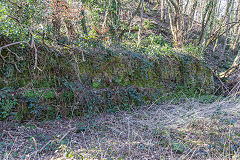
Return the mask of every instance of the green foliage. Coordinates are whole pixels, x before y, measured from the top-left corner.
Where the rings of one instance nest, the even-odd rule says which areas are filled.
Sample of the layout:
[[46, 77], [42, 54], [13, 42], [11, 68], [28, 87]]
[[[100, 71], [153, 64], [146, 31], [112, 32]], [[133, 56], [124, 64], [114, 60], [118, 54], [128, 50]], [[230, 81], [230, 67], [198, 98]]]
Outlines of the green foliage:
[[83, 99], [80, 103], [82, 107], [82, 108], [77, 109], [74, 111], [76, 114], [82, 112], [82, 110], [87, 110], [90, 115], [100, 112], [112, 112], [122, 110], [129, 110], [132, 106], [136, 106], [143, 105], [146, 103], [146, 99], [150, 100], [151, 99], [150, 95], [145, 95], [144, 97], [144, 91], [140, 91], [136, 88], [131, 87], [127, 88], [123, 87], [118, 89], [113, 90], [107, 89], [109, 90], [91, 90], [85, 93], [81, 98]]
[[56, 96], [54, 92], [50, 90], [49, 92], [48, 90], [48, 92], [44, 94], [44, 98], [47, 99], [52, 99], [56, 98]]
[[34, 117], [35, 119], [42, 120], [46, 118], [50, 118], [48, 119], [55, 118], [56, 116], [56, 108], [50, 105], [56, 98], [55, 92], [52, 90], [30, 89], [32, 90], [27, 90], [21, 94], [20, 99], [24, 99], [24, 103], [23, 112], [20, 112], [18, 119], [22, 120], [21, 119], [25, 116], [28, 115], [29, 118]]
[[159, 46], [163, 46], [167, 44], [167, 43], [161, 35], [157, 36], [153, 35], [149, 35], [147, 38], [142, 41], [143, 45], [143, 46], [150, 47], [148, 48], [155, 46], [155, 45]]
[[166, 101], [171, 100], [172, 100], [172, 103], [181, 103], [190, 99], [193, 99], [198, 102], [208, 104], [208, 103], [212, 103], [218, 100], [222, 100], [223, 98], [224, 97], [213, 95], [215, 94], [207, 94], [204, 92], [199, 88], [189, 88], [185, 86], [177, 86], [175, 91], [173, 91], [162, 98]]
[[50, 102], [57, 98], [56, 97], [55, 92], [51, 90], [46, 90], [32, 89], [23, 91], [19, 91], [11, 89], [3, 88], [0, 93], [0, 102], [1, 110], [0, 119], [3, 120], [10, 116], [11, 116], [11, 119], [24, 120], [28, 119], [29, 118], [34, 118], [40, 120], [49, 117], [53, 118], [56, 116], [56, 112], [55, 107], [48, 106], [50, 105], [48, 104], [53, 102]]
[[73, 150], [69, 147], [66, 146], [66, 145], [62, 145], [58, 148], [64, 153], [66, 159], [67, 158], [77, 158], [77, 157], [82, 159], [82, 156], [75, 153], [74, 150]]
[[224, 97], [220, 96], [213, 95], [209, 95], [205, 94], [207, 95], [201, 95], [198, 100], [199, 100], [200, 103], [206, 103], [206, 104], [215, 102], [215, 101], [219, 100], [219, 101], [223, 100]]
[[151, 21], [147, 20], [145, 22], [145, 26], [143, 26], [147, 29], [151, 29]]
[[12, 114], [12, 111], [16, 106], [18, 104], [16, 98], [15, 100], [14, 94], [11, 89], [7, 88], [3, 88], [2, 90], [1, 88], [0, 95], [0, 107], [1, 105], [0, 112], [0, 119], [3, 120], [5, 119]]
[[41, 89], [40, 91], [38, 90], [33, 89], [25, 91], [24, 96], [27, 98], [32, 98], [41, 97], [42, 93]]
[[[158, 36], [154, 34], [148, 35], [146, 37], [142, 38], [141, 44], [139, 48], [137, 48], [136, 43], [137, 45], [138, 38], [138, 34], [136, 33], [125, 33], [124, 36], [127, 39], [128, 37], [128, 40], [125, 41], [123, 45], [125, 45], [127, 49], [131, 48], [135, 51], [139, 51], [139, 49], [143, 52], [147, 54], [163, 54], [171, 52], [173, 52], [173, 48], [171, 44], [165, 40], [163, 36], [162, 35], [158, 35]], [[137, 27], [133, 29], [139, 30], [137, 29], [140, 29], [138, 27], [140, 26], [136, 26]]]
[[203, 52], [202, 52], [200, 47], [193, 44], [194, 43], [189, 43], [189, 44], [185, 46], [182, 50], [183, 53], [193, 56], [199, 59], [202, 59], [203, 55]]
[[[22, 41], [20, 40], [28, 41], [29, 39], [29, 30], [28, 28], [33, 25], [40, 24], [42, 23], [43, 19], [42, 20], [42, 16], [44, 9], [44, 5], [41, 5], [41, 1], [30, 0], [26, 1], [23, 6], [23, 3], [11, 3], [5, 0], [4, 1], [4, 2], [0, 4], [0, 13], [1, 11], [0, 18], [0, 22], [1, 20], [0, 27], [0, 31], [3, 35], [7, 35], [10, 38], [16, 41]], [[11, 15], [9, 16], [6, 15]]]
[[179, 154], [181, 154], [186, 150], [186, 146], [182, 143], [177, 141], [174, 141], [172, 145], [173, 145], [173, 151]]
[[92, 86], [94, 87], [92, 88], [99, 88], [100, 84], [99, 82], [93, 82]]

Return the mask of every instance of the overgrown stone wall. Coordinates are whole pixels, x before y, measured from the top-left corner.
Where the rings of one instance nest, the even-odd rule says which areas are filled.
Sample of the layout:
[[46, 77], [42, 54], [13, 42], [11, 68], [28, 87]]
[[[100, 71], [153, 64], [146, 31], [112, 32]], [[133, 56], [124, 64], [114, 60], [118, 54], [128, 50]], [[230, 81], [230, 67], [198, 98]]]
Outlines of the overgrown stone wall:
[[131, 52], [124, 50], [101, 50], [93, 48], [83, 54], [77, 50], [73, 51], [66, 50], [60, 54], [57, 52], [47, 52], [46, 50], [39, 48], [39, 67], [44, 71], [30, 70], [32, 62], [27, 54], [23, 54], [23, 58], [29, 59], [28, 61], [19, 62], [19, 68], [24, 72], [18, 73], [11, 64], [3, 64], [0, 73], [1, 77], [0, 82], [1, 90], [0, 94], [1, 114], [1, 119], [14, 116], [21, 120], [34, 118], [39, 119], [62, 117], [105, 111], [109, 112], [124, 109], [129, 109], [134, 106], [147, 105], [154, 102], [161, 103], [165, 94], [175, 91], [177, 87], [181, 86], [186, 88], [199, 90], [203, 93], [213, 93], [215, 88], [214, 76], [211, 70], [200, 61], [190, 56], [178, 54], [163, 54], [157, 53], [151, 57], [145, 54]]
[[81, 77], [84, 83], [88, 82], [88, 86], [90, 84], [96, 88], [101, 88], [121, 86], [126, 87], [128, 86], [145, 87], [162, 89], [167, 91], [174, 90], [174, 86], [180, 85], [185, 86], [189, 88], [196, 88], [200, 89], [204, 92], [210, 93], [214, 91], [214, 76], [211, 70], [205, 65], [200, 61], [192, 57], [185, 55], [178, 54], [166, 55], [158, 55], [151, 57], [135, 53], [115, 53], [113, 54], [94, 54], [86, 55], [86, 61], [79, 63], [79, 68], [82, 75]]

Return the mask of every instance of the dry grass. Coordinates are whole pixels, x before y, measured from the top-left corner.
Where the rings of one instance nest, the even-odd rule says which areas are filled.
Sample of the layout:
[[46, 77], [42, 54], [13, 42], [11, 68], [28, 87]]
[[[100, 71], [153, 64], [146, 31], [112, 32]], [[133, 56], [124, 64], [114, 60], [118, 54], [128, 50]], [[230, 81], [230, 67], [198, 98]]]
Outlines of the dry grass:
[[111, 114], [107, 113], [101, 114], [94, 116], [69, 120], [57, 120], [49, 122], [30, 122], [23, 124], [1, 122], [0, 149], [0, 159], [6, 160], [19, 159], [42, 159], [46, 160], [51, 159], [109, 159], [204, 159], [240, 159], [240, 104], [238, 99], [217, 101], [211, 104], [201, 104], [189, 98], [186, 102], [176, 105], [170, 103], [162, 105], [156, 105], [140, 107], [132, 111], [123, 111]]

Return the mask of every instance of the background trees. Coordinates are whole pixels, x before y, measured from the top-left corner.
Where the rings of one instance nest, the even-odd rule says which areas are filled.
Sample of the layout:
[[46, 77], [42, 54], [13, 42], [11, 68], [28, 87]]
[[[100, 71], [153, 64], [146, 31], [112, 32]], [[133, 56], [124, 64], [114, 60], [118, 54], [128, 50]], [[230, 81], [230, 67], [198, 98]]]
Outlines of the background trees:
[[[143, 21], [153, 20], [152, 13], [159, 17], [155, 20], [156, 23], [161, 22], [160, 28], [163, 32], [158, 34], [164, 34], [164, 30], [171, 34], [171, 42], [177, 48], [183, 48], [192, 33], [198, 29], [201, 28], [195, 39], [199, 41], [195, 45], [201, 45], [204, 49], [210, 45], [215, 45], [215, 49], [219, 45], [218, 38], [225, 36], [224, 44], [221, 44], [222, 52], [225, 52], [226, 46], [231, 45], [231, 47], [237, 50], [239, 39], [239, 0], [206, 0], [202, 1], [190, 0], [169, 0], [143, 1], [139, 0], [131, 1], [126, 0], [122, 1], [108, 0], [86, 0], [82, 1], [78, 0], [73, 1], [63, 0], [23, 0], [17, 1], [13, 0], [7, 1], [6, 0], [1, 3], [2, 12], [1, 17], [1, 32], [7, 34], [22, 33], [15, 37], [20, 39], [27, 36], [21, 28], [26, 30], [30, 28], [35, 32], [37, 30], [58, 40], [65, 36], [74, 41], [80, 35], [100, 37], [110, 36], [107, 41], [114, 43], [119, 40], [128, 41], [129, 34], [138, 32], [138, 39], [140, 39], [141, 25]], [[139, 47], [139, 40], [135, 43]], [[140, 6], [144, 6], [144, 12]]]
[[[80, 52], [84, 60], [84, 52], [88, 47], [99, 43], [104, 47], [114, 48], [118, 46], [124, 47], [130, 50], [143, 52], [147, 56], [158, 53], [170, 53], [177, 52], [190, 55], [207, 62], [212, 68], [219, 73], [232, 67], [238, 64], [240, 32], [240, 21], [239, 17], [240, 0], [204, 0], [200, 1], [194, 0], [111, 0], [9, 0], [3, 0], [0, 5], [1, 9], [0, 22], [0, 32], [4, 39], [1, 43], [1, 63], [11, 65], [21, 73], [22, 60], [31, 59], [30, 66], [37, 70], [42, 71], [38, 64], [42, 62], [41, 48], [42, 44], [59, 51], [60, 54], [65, 49], [69, 49], [71, 53]], [[30, 48], [27, 56], [23, 50], [29, 46]], [[19, 48], [9, 48], [14, 45]], [[75, 65], [79, 62], [74, 60]]]

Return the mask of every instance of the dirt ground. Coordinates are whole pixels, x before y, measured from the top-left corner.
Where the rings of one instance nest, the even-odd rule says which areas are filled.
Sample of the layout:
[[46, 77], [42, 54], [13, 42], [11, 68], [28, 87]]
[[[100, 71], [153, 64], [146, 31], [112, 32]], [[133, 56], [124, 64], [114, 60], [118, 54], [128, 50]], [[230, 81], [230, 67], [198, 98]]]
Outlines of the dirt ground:
[[38, 160], [93, 159], [105, 159], [109, 160], [118, 159], [194, 159], [240, 159], [240, 101], [236, 99], [226, 99], [209, 104], [204, 104], [192, 99], [188, 99], [180, 104], [175, 104], [171, 103], [160, 105], [145, 106], [133, 109], [132, 111], [123, 111], [115, 113], [105, 113], [67, 120], [61, 119], [52, 121], [40, 122], [27, 122], [22, 124], [11, 122], [0, 122], [0, 159], [7, 160], [17, 159]]

